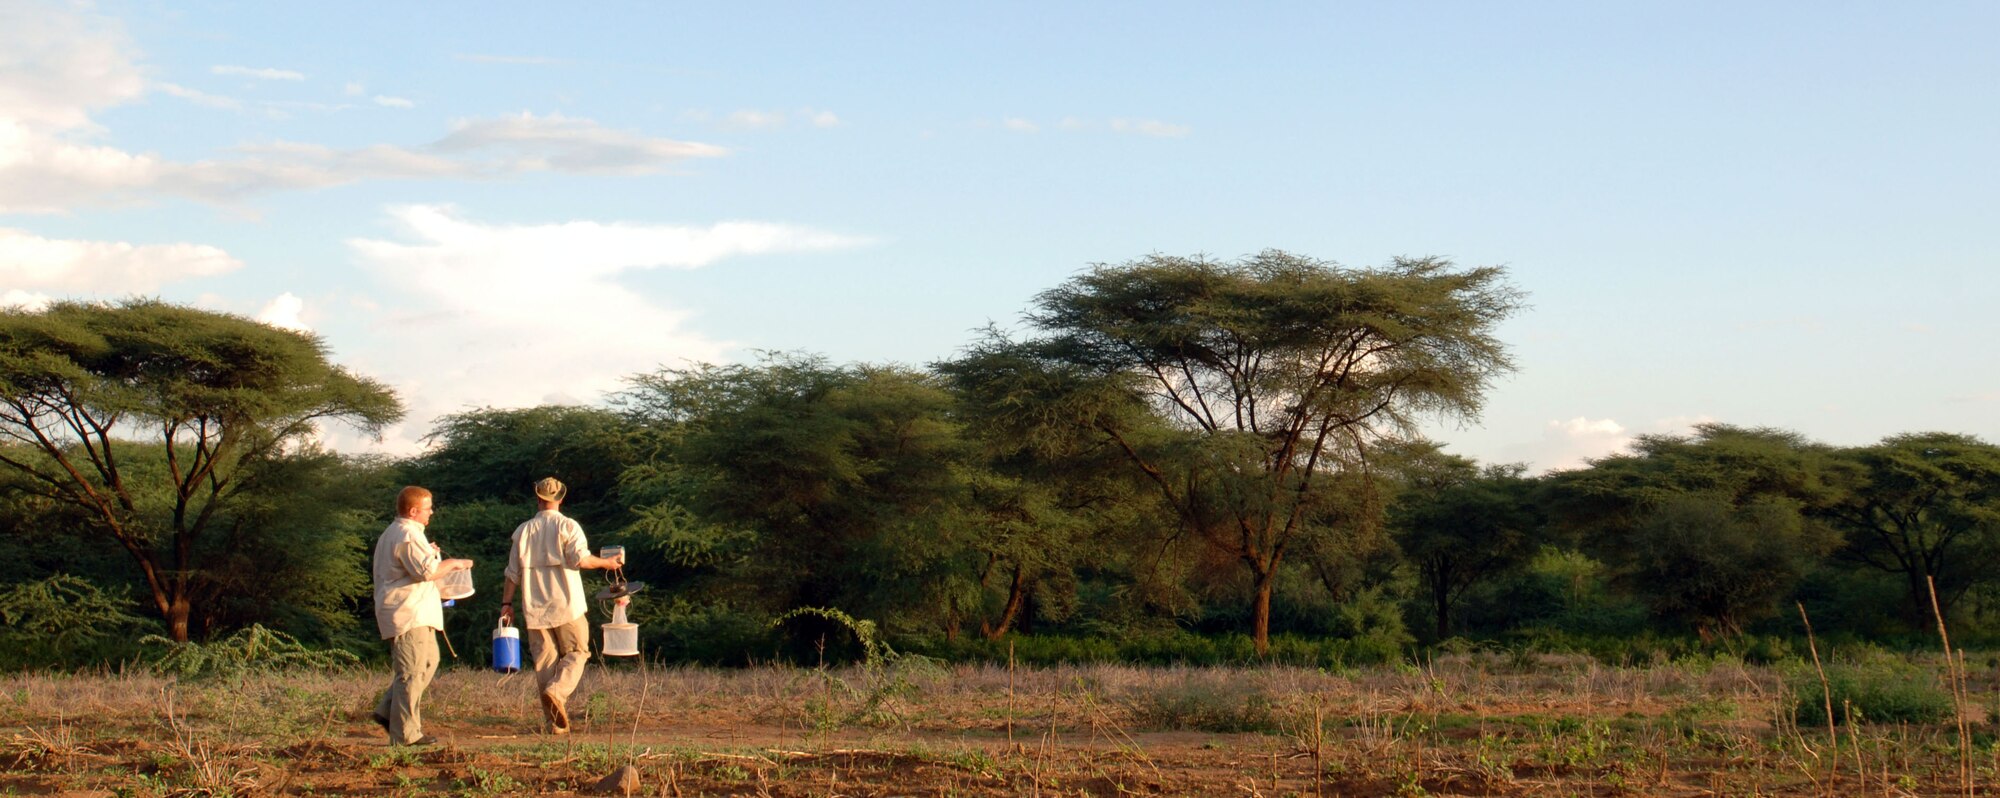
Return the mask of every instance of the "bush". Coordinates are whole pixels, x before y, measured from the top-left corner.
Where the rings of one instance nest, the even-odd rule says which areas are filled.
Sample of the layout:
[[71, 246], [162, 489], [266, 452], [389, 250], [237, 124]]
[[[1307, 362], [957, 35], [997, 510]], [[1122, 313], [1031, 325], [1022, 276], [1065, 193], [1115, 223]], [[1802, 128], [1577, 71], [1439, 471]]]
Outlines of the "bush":
[[254, 624], [228, 637], [208, 643], [176, 642], [158, 635], [149, 635], [139, 640], [139, 644], [163, 646], [164, 650], [151, 665], [160, 672], [185, 677], [227, 676], [249, 671], [283, 670], [293, 668], [322, 669], [356, 664], [359, 660], [354, 654], [340, 649], [314, 649], [306, 646], [290, 635]]
[[[642, 627], [644, 648], [648, 655], [669, 662], [724, 666], [741, 666], [760, 656], [772, 656], [780, 647], [779, 637], [772, 630], [769, 615], [742, 610], [725, 603], [699, 604], [676, 598], [656, 611], [658, 620]], [[635, 605], [647, 597], [635, 597]]]
[[1952, 695], [1942, 683], [1938, 673], [1892, 655], [1872, 653], [1859, 661], [1831, 663], [1825, 667], [1827, 682], [1824, 690], [1815, 671], [1809, 667], [1794, 667], [1786, 683], [1795, 698], [1792, 713], [1796, 722], [1807, 727], [1822, 725], [1826, 720], [1826, 699], [1830, 692], [1835, 723], [1935, 723], [1951, 719], [1955, 710]]
[[1275, 731], [1277, 725], [1272, 698], [1260, 688], [1238, 682], [1220, 684], [1191, 681], [1148, 690], [1136, 691], [1124, 700], [1136, 724], [1145, 729], [1202, 731], [1223, 733]]
[[40, 580], [22, 583], [0, 591], [0, 651], [0, 668], [12, 669], [95, 665], [125, 659], [136, 653], [131, 643], [136, 631], [158, 626], [130, 612], [135, 607], [123, 589], [108, 592], [81, 578], [60, 574]]

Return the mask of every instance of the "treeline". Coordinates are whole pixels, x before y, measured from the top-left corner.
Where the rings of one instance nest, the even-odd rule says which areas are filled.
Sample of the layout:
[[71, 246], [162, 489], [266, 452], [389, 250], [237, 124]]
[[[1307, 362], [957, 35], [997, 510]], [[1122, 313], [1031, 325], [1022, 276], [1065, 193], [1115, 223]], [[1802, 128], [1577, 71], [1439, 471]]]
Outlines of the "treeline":
[[1413, 259], [1361, 270], [1269, 251], [1232, 262], [1158, 256], [1092, 269], [1037, 297], [1021, 334], [989, 329], [951, 358], [922, 367], [835, 363], [803, 353], [638, 374], [600, 406], [475, 410], [441, 420], [424, 455], [397, 461], [335, 455], [313, 444], [316, 427], [333, 421], [374, 429], [401, 417], [391, 391], [331, 364], [318, 340], [219, 314], [145, 301], [0, 314], [0, 660], [12, 668], [137, 658], [142, 635], [201, 641], [257, 626], [375, 657], [366, 556], [400, 484], [426, 485], [438, 498], [430, 533], [450, 555], [475, 558], [478, 593], [446, 614], [457, 650], [479, 652], [495, 618], [507, 534], [532, 512], [528, 485], [551, 474], [571, 485], [566, 509], [598, 543], [626, 546], [629, 578], [649, 582], [632, 612], [654, 657], [723, 664], [853, 658], [859, 643], [841, 616], [869, 621], [890, 645], [937, 655], [1069, 659], [1356, 662], [1395, 658], [1427, 644], [1586, 649], [1612, 657], [1704, 647], [1782, 657], [1805, 609], [1819, 635], [1902, 645], [1929, 638], [1941, 610], [1962, 642], [1993, 634], [2000, 549], [2000, 448], [1967, 435], [1922, 432], [1846, 449], [1780, 430], [1706, 424], [1687, 436], [1643, 436], [1630, 451], [1547, 476], [1455, 456], [1415, 431], [1429, 417], [1474, 417], [1489, 383], [1512, 367], [1493, 328], [1522, 304], [1502, 272]]

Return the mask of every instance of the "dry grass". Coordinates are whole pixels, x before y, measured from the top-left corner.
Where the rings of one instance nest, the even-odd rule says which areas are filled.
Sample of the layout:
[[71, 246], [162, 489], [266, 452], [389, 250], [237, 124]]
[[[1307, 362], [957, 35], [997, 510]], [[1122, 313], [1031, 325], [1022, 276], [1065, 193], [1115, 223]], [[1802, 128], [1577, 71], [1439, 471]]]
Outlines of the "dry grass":
[[[415, 751], [387, 748], [367, 716], [387, 674], [366, 669], [268, 674], [186, 682], [140, 673], [0, 677], [0, 725], [20, 730], [0, 740], [0, 791], [112, 791], [157, 795], [566, 793], [623, 762], [641, 768], [650, 792], [689, 795], [1043, 794], [1444, 795], [1962, 795], [1962, 763], [1956, 725], [1843, 727], [1839, 740], [1793, 723], [1781, 673], [1725, 660], [1608, 669], [1584, 658], [1470, 654], [1337, 675], [1312, 669], [1084, 666], [1022, 669], [970, 664], [909, 672], [771, 667], [740, 670], [594, 665], [571, 704], [578, 732], [565, 740], [536, 735], [532, 678], [467, 669], [445, 669], [424, 700], [427, 728], [447, 738], [446, 748]], [[1988, 736], [1970, 765], [1975, 783], [1993, 792], [2000, 755]], [[1994, 704], [1992, 673], [1979, 668], [1966, 679], [1970, 704]]]

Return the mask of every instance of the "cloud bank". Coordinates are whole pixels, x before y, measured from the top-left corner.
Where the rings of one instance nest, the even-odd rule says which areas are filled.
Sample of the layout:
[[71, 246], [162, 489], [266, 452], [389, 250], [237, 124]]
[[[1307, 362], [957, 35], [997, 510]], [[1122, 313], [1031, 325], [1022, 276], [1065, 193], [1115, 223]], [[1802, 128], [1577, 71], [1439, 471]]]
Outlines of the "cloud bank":
[[[81, 12], [0, 4], [0, 213], [54, 213], [89, 205], [121, 204], [171, 196], [225, 204], [270, 191], [319, 188], [384, 177], [482, 179], [539, 171], [632, 175], [656, 173], [684, 159], [720, 157], [728, 152], [721, 147], [606, 128], [589, 119], [530, 113], [459, 121], [437, 141], [413, 146], [386, 144], [347, 149], [281, 141], [237, 147], [213, 159], [177, 161], [104, 143], [108, 132], [92, 120], [95, 111], [137, 99], [150, 90], [214, 108], [238, 108], [240, 101], [165, 82], [148, 85], [122, 32], [114, 22]], [[262, 67], [216, 66], [211, 73], [267, 80], [304, 80], [302, 73]], [[373, 100], [384, 107], [409, 108], [412, 100], [382, 94]]]
[[219, 275], [241, 268], [242, 263], [217, 247], [187, 243], [139, 245], [129, 243], [48, 239], [21, 230], [0, 228], [0, 284], [13, 290], [67, 294], [141, 294], [153, 292], [165, 284], [191, 278]]
[[449, 206], [413, 205], [389, 210], [405, 234], [396, 239], [352, 239], [348, 243], [362, 266], [384, 286], [382, 307], [367, 341], [350, 360], [358, 370], [396, 384], [411, 408], [409, 421], [385, 434], [386, 449], [413, 452], [438, 415], [478, 407], [590, 401], [620, 386], [622, 378], [666, 364], [719, 360], [732, 345], [689, 329], [690, 313], [645, 296], [619, 282], [620, 276], [650, 269], [692, 269], [759, 254], [829, 250], [864, 245], [866, 239], [783, 224], [737, 221], [700, 226], [581, 221], [551, 224], [499, 225], [471, 221]]

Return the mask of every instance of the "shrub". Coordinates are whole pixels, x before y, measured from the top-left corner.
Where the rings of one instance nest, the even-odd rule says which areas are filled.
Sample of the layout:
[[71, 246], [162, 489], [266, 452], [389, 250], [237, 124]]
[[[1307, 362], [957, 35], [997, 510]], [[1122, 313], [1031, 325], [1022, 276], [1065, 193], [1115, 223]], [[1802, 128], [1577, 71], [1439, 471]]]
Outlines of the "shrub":
[[1952, 695], [1940, 682], [1939, 674], [1905, 660], [1879, 653], [1855, 662], [1838, 662], [1826, 666], [1827, 685], [1824, 691], [1815, 671], [1808, 667], [1794, 667], [1786, 682], [1795, 698], [1792, 710], [1793, 718], [1802, 726], [1816, 726], [1825, 723], [1826, 697], [1830, 693], [1836, 723], [1934, 723], [1950, 719], [1955, 711]]
[[89, 665], [122, 659], [134, 653], [130, 642], [135, 630], [149, 627], [149, 621], [132, 614], [133, 605], [124, 590], [106, 591], [81, 578], [60, 574], [40, 580], [21, 583], [0, 592], [0, 666], [8, 669]]
[[163, 646], [164, 650], [151, 664], [159, 672], [187, 677], [224, 676], [252, 670], [281, 670], [291, 668], [327, 668], [356, 664], [359, 657], [342, 649], [311, 649], [290, 635], [254, 624], [226, 638], [207, 643], [177, 642], [158, 635], [149, 635], [140, 639], [139, 644]]
[[1137, 725], [1147, 729], [1204, 731], [1222, 733], [1275, 731], [1277, 725], [1273, 701], [1263, 689], [1239, 682], [1217, 683], [1188, 681], [1153, 689], [1136, 691], [1126, 698], [1125, 703]]

